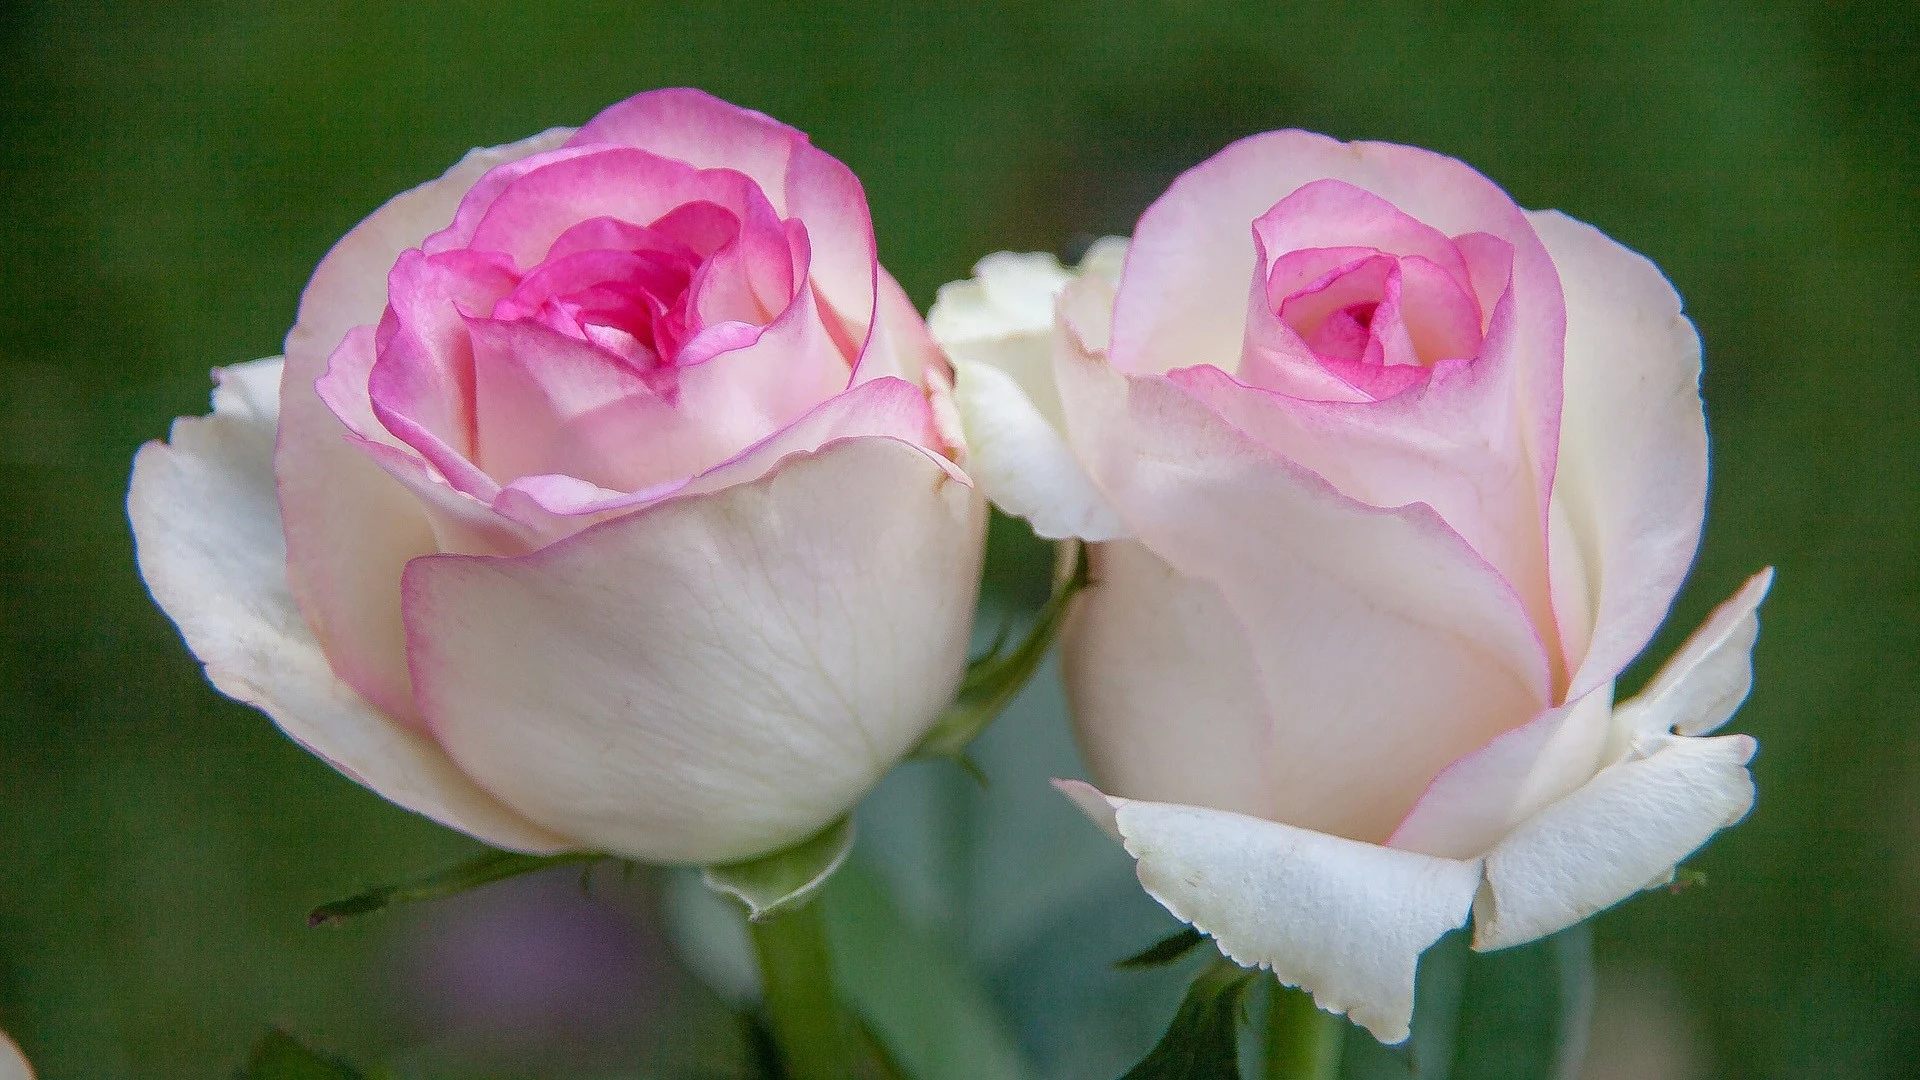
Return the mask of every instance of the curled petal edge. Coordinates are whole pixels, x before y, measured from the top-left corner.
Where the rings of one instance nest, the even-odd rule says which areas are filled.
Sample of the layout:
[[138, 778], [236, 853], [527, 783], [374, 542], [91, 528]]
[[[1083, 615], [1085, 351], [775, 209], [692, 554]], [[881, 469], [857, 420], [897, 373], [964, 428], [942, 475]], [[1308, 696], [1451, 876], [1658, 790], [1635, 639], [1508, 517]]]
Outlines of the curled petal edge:
[[1475, 906], [1475, 948], [1484, 951], [1525, 943], [1573, 924], [1640, 891], [1669, 881], [1678, 863], [1749, 812], [1756, 796], [1748, 765], [1758, 746], [1749, 735], [1706, 736], [1733, 715], [1752, 685], [1751, 651], [1759, 635], [1757, 610], [1772, 582], [1771, 568], [1753, 576], [1694, 632], [1639, 696], [1615, 708], [1610, 764], [1584, 785], [1517, 826], [1487, 854], [1487, 881]]
[[1146, 891], [1176, 917], [1213, 937], [1224, 954], [1243, 966], [1271, 969], [1282, 982], [1308, 990], [1323, 1010], [1347, 1015], [1386, 1044], [1409, 1038], [1418, 958], [1441, 935], [1465, 923], [1482, 876], [1479, 861], [1444, 859], [1367, 844], [1229, 812], [1175, 804], [1142, 802], [1106, 795], [1079, 781], [1055, 781], [1057, 787], [1119, 838], [1136, 861], [1136, 873]]
[[266, 713], [290, 738], [387, 800], [503, 849], [544, 854], [580, 845], [526, 820], [468, 779], [436, 744], [373, 707], [333, 674], [287, 583], [284, 541], [274, 487], [272, 463], [281, 363], [276, 357], [221, 370], [212, 416], [176, 420], [169, 442], [150, 442], [137, 454], [127, 501], [141, 573], [156, 602], [172, 619], [218, 691]]

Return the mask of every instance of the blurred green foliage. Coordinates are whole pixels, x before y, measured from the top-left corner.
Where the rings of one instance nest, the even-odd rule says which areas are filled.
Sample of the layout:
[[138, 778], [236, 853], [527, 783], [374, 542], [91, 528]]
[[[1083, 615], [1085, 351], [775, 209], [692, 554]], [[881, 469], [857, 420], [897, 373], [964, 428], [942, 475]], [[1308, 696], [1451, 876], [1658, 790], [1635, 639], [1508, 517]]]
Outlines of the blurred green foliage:
[[[1284, 125], [1420, 144], [1469, 160], [1529, 206], [1561, 208], [1655, 258], [1680, 288], [1705, 340], [1715, 474], [1706, 546], [1654, 660], [1759, 565], [1781, 568], [1757, 654], [1758, 689], [1736, 723], [1761, 739], [1755, 814], [1694, 861], [1713, 884], [1635, 900], [1597, 922], [1601, 987], [1648, 987], [1683, 1007], [1707, 1075], [1733, 1078], [1904, 1077], [1920, 1057], [1920, 460], [1920, 5], [1887, 2], [1333, 3], [1290, 5], [1121, 0], [774, 3], [389, 4], [312, 0], [299, 4], [14, 2], [0, 12], [0, 536], [0, 1019], [51, 1078], [224, 1076], [269, 1021], [365, 1062], [392, 1058], [443, 1037], [395, 972], [437, 916], [422, 913], [309, 932], [301, 917], [314, 904], [459, 859], [473, 846], [362, 791], [210, 689], [135, 575], [122, 502], [131, 453], [177, 415], [205, 412], [208, 368], [275, 353], [308, 273], [333, 240], [390, 194], [436, 174], [470, 146], [504, 143], [657, 85], [693, 84], [799, 125], [864, 179], [887, 262], [918, 302], [996, 248], [1067, 249], [1128, 224], [1173, 174], [1239, 135]], [[1036, 1062], [1066, 1061], [1087, 1032], [1045, 1020], [1060, 1002], [996, 975], [989, 981]], [[1075, 993], [1140, 998], [1136, 1058], [1179, 991], [1103, 972]], [[709, 1018], [675, 1027], [681, 1041], [701, 1041], [718, 1008], [679, 975], [661, 974], [653, 1014]], [[1041, 921], [1037, 947], [1080, 940], [1087, 926]], [[997, 566], [989, 590], [1017, 588], [1019, 560]]]

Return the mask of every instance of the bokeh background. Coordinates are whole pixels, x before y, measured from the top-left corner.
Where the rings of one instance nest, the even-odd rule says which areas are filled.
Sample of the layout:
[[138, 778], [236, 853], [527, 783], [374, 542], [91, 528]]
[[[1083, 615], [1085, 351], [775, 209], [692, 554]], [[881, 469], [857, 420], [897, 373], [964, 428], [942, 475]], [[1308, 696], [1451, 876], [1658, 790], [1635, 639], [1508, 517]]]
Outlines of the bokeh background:
[[[342, 928], [309, 932], [301, 916], [313, 904], [466, 856], [473, 845], [359, 789], [211, 690], [136, 576], [122, 502], [131, 454], [178, 415], [206, 411], [209, 368], [276, 353], [307, 275], [334, 239], [392, 193], [437, 174], [470, 146], [504, 143], [657, 85], [693, 84], [799, 125], [865, 180], [885, 260], [921, 306], [983, 253], [1003, 247], [1067, 252], [1129, 223], [1174, 174], [1243, 133], [1285, 126], [1420, 144], [1469, 160], [1528, 206], [1567, 210], [1655, 259], [1676, 283], [1703, 335], [1715, 471], [1705, 546], [1656, 658], [1757, 566], [1780, 567], [1756, 657], [1759, 685], [1736, 724], [1760, 737], [1757, 810], [1692, 862], [1708, 885], [1639, 897], [1596, 921], [1599, 991], [1589, 1077], [1868, 1078], [1920, 1075], [1920, 460], [1920, 4], [1885, 2], [1243, 3], [1120, 0], [494, 4], [58, 2], [0, 6], [0, 935], [0, 1018], [50, 1078], [227, 1076], [269, 1022], [400, 1076], [517, 1075], [732, 1075], [744, 1050], [721, 1005], [727, 962], [669, 946], [662, 929], [705, 918], [674, 876], [540, 877]], [[910, 973], [895, 1001], [952, 984], [1017, 1070], [1036, 1077], [1110, 1077], [1149, 1044], [1178, 998], [1178, 983], [1103, 968], [1168, 927], [1128, 883], [1125, 862], [1036, 784], [1047, 770], [1074, 770], [1054, 687], [1043, 683], [989, 737], [990, 801], [933, 766], [909, 766], [864, 810], [869, 839], [839, 907], [854, 934], [888, 930]], [[1032, 602], [1035, 553], [1003, 532], [988, 587], [995, 604]]]

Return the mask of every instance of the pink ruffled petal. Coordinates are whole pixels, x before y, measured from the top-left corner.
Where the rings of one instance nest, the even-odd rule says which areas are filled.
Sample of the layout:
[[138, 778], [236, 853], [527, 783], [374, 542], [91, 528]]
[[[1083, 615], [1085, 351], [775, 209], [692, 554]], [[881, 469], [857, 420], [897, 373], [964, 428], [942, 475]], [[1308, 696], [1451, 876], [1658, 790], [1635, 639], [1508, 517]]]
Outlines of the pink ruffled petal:
[[715, 353], [710, 359], [676, 369], [672, 391], [676, 407], [701, 419], [702, 425], [714, 430], [716, 440], [729, 446], [729, 454], [787, 426], [812, 408], [845, 389], [850, 384], [851, 367], [827, 327], [811, 290], [804, 290], [775, 321], [761, 329], [751, 344]]
[[811, 145], [804, 134], [759, 113], [728, 104], [698, 90], [674, 88], [644, 93], [607, 109], [580, 130], [574, 143], [614, 143], [640, 147], [702, 168], [738, 170], [757, 182], [781, 217], [800, 219], [815, 238], [833, 238], [833, 244], [818, 244], [811, 276], [825, 295], [828, 307], [848, 320], [855, 341], [865, 342], [872, 322], [877, 288], [878, 263], [870, 215], [861, 184], [845, 165]]
[[698, 169], [730, 169], [745, 174], [767, 193], [783, 217], [791, 213], [784, 201], [790, 161], [796, 148], [806, 144], [805, 134], [759, 112], [736, 106], [693, 88], [665, 88], [636, 95], [603, 110], [574, 134], [570, 147], [612, 144], [637, 148], [686, 163]]
[[1312, 181], [1291, 192], [1253, 220], [1252, 228], [1267, 251], [1275, 256], [1304, 249], [1358, 246], [1393, 255], [1422, 257], [1438, 265], [1464, 285], [1468, 279], [1466, 264], [1448, 235], [1413, 217], [1377, 194], [1336, 178]]
[[604, 147], [595, 152], [557, 158], [538, 165], [499, 193], [476, 225], [469, 247], [508, 254], [523, 269], [542, 261], [553, 243], [572, 226], [588, 219], [606, 217], [648, 226], [682, 205], [693, 202], [710, 202], [742, 216], [750, 199], [763, 196], [749, 177], [727, 169], [697, 169], [685, 163], [630, 147]]
[[725, 419], [677, 405], [630, 366], [604, 350], [531, 321], [509, 322], [479, 319], [470, 322], [476, 366], [477, 459], [501, 485], [527, 475], [564, 474], [613, 490], [630, 491], [695, 474], [762, 434], [748, 423], [729, 427]]
[[[814, 451], [841, 439], [881, 435], [922, 447], [937, 445], [939, 436], [925, 391], [901, 380], [890, 378], [862, 384], [821, 404], [798, 421], [696, 476], [668, 481], [635, 491], [614, 491], [570, 477], [553, 475], [523, 477], [508, 485], [494, 506], [502, 513], [558, 537], [605, 519], [673, 497], [700, 494], [755, 480], [793, 454]], [[967, 479], [952, 463], [929, 451], [929, 455], [959, 481]]]

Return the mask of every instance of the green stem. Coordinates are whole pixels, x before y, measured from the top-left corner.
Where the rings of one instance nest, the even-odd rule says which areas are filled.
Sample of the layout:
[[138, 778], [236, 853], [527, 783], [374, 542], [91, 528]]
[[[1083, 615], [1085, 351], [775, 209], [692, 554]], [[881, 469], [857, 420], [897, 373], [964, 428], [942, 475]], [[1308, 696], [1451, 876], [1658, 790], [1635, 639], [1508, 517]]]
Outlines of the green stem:
[[832, 988], [829, 947], [818, 901], [808, 901], [749, 924], [762, 976], [767, 1016], [790, 1080], [844, 1080], [852, 1073], [848, 1034]]
[[1337, 1080], [1347, 1024], [1340, 1017], [1319, 1010], [1308, 993], [1274, 982], [1271, 991], [1265, 1053], [1265, 1080]]

